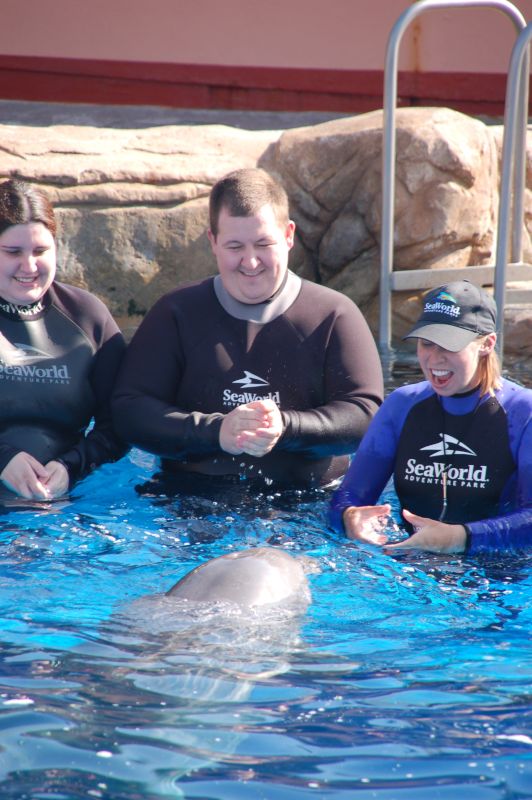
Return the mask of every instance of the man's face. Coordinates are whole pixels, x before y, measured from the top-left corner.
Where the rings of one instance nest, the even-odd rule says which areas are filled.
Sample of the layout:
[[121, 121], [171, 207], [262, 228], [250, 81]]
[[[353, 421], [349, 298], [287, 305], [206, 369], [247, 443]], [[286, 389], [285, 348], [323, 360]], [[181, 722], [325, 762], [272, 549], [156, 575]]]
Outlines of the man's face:
[[254, 304], [266, 301], [279, 289], [287, 271], [289, 251], [293, 247], [295, 224], [290, 220], [286, 226], [279, 223], [270, 205], [264, 205], [255, 215], [244, 217], [230, 215], [223, 206], [218, 219], [218, 233], [215, 238], [210, 230], [208, 235], [224, 287], [229, 294], [240, 302]]

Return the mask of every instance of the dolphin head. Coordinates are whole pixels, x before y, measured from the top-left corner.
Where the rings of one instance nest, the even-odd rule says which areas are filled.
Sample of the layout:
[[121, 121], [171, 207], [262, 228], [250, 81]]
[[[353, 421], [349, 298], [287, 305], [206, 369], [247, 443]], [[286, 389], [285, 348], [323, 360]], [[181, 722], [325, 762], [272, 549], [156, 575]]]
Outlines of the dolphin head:
[[296, 558], [283, 550], [272, 547], [257, 547], [236, 552], [212, 559], [197, 567], [182, 578], [166, 593], [167, 597], [204, 602], [227, 602], [246, 607], [258, 607], [293, 600], [306, 607], [310, 601], [310, 591], [306, 575], [309, 570], [308, 560]]

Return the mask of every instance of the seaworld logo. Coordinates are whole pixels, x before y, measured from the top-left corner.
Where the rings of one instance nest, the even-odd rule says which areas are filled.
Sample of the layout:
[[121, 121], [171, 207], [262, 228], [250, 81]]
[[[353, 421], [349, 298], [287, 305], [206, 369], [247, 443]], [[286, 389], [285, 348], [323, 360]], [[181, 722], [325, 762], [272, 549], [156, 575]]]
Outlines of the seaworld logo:
[[449, 293], [441, 290], [433, 302], [427, 301], [424, 306], [424, 313], [441, 313], [456, 318], [460, 316], [461, 311], [460, 307], [454, 297]]
[[461, 455], [465, 455], [476, 456], [477, 454], [468, 446], [450, 434], [440, 434], [441, 441], [431, 445], [420, 448], [421, 451], [431, 451], [431, 457], [443, 456], [456, 454]]
[[45, 368], [27, 364], [17, 365], [8, 365], [4, 363], [0, 363], [0, 379], [20, 380], [34, 382], [50, 382], [55, 383], [59, 382], [64, 383], [69, 381], [70, 377], [67, 365], [55, 365]]
[[258, 401], [268, 399], [273, 400], [280, 407], [280, 395], [279, 391], [269, 393], [265, 395], [261, 395], [251, 392], [246, 392], [240, 393], [234, 392], [230, 389], [225, 389], [223, 393], [223, 405], [236, 407], [236, 406]]
[[53, 359], [52, 355], [35, 347], [25, 344], [16, 343], [12, 345], [5, 341], [0, 343], [0, 379], [28, 382], [65, 383], [70, 382], [70, 377], [67, 364], [63, 364], [44, 367], [38, 365], [38, 362]]
[[[453, 466], [442, 461], [435, 461], [428, 463], [411, 458], [407, 461], [403, 479], [411, 482], [429, 484], [441, 484], [445, 474], [448, 485], [483, 489], [488, 481], [488, 466], [471, 463], [464, 466]], [[452, 435], [439, 433], [440, 441], [434, 444], [421, 447], [419, 452], [429, 452], [431, 458], [445, 458], [452, 455], [463, 455], [471, 457], [478, 456], [475, 451]]]
[[[18, 364], [43, 360], [53, 359], [52, 355], [33, 346], [21, 343], [15, 343], [11, 345], [6, 342], [7, 348], [7, 352], [1, 352], [2, 361], [11, 364]], [[5, 347], [0, 347], [0, 351], [5, 350]]]
[[450, 302], [456, 305], [458, 303], [455, 299], [450, 293], [445, 291], [441, 291], [437, 296], [437, 299], [441, 300], [445, 300]]
[[462, 467], [456, 467], [447, 465], [443, 462], [435, 462], [431, 464], [424, 464], [418, 462], [413, 458], [408, 460], [405, 472], [405, 476], [408, 480], [425, 479], [421, 482], [441, 482], [445, 473], [449, 485], [462, 485], [460, 486], [484, 484], [488, 481], [487, 469], [487, 465], [478, 466], [472, 463]]
[[33, 304], [24, 306], [19, 306], [13, 303], [7, 302], [0, 300], [0, 309], [10, 316], [21, 317], [31, 317], [35, 316], [43, 311], [45, 307], [44, 301], [42, 299]]
[[235, 384], [239, 384], [242, 389], [261, 387], [269, 385], [267, 381], [256, 375], [246, 370], [244, 372], [244, 378], [238, 379], [232, 382]]
[[233, 385], [238, 385], [242, 391], [238, 392], [231, 389], [225, 389], [223, 392], [223, 402], [224, 406], [236, 407], [236, 406], [267, 399], [273, 400], [280, 407], [280, 391], [270, 392], [265, 395], [258, 394], [254, 392], [247, 391], [248, 389], [259, 388], [269, 386], [268, 381], [244, 369], [244, 377], [233, 381]]

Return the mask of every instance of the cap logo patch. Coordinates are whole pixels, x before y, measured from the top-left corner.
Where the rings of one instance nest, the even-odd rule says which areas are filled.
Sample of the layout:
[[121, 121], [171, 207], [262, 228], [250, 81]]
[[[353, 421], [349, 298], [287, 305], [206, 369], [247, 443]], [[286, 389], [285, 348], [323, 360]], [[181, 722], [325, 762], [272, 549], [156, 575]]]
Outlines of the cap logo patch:
[[440, 313], [455, 318], [459, 317], [461, 313], [461, 309], [456, 300], [451, 294], [445, 291], [440, 291], [433, 302], [427, 301], [424, 306], [424, 313]]
[[436, 298], [442, 300], [446, 300], [452, 303], [457, 304], [457, 302], [455, 298], [449, 293], [445, 291], [441, 291]]

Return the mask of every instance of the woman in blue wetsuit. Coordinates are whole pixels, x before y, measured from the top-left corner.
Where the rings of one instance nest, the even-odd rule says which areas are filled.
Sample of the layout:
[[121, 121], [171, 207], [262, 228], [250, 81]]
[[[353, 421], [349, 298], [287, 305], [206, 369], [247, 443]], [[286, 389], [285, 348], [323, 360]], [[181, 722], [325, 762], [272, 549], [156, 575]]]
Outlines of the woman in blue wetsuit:
[[[56, 282], [56, 223], [52, 206], [43, 191], [23, 181], [6, 181], [0, 185], [0, 479], [0, 503], [12, 505], [15, 497], [31, 500], [50, 500], [64, 495], [73, 483], [104, 462], [118, 459], [127, 449], [112, 429], [109, 402], [114, 379], [125, 348], [124, 340], [108, 310], [101, 301], [86, 291]], [[86, 432], [92, 418], [95, 426]]]
[[[502, 378], [496, 352], [496, 307], [492, 297], [469, 281], [457, 281], [431, 291], [425, 298], [422, 315], [406, 338], [417, 338], [417, 355], [426, 381], [396, 389], [385, 401], [374, 418], [340, 487], [334, 492], [330, 514], [331, 523], [350, 538], [392, 548], [419, 548], [441, 553], [524, 547], [532, 543], [532, 391]], [[382, 532], [382, 519], [391, 512], [389, 504], [375, 505], [391, 475], [410, 534], [402, 543], [390, 545]]]

